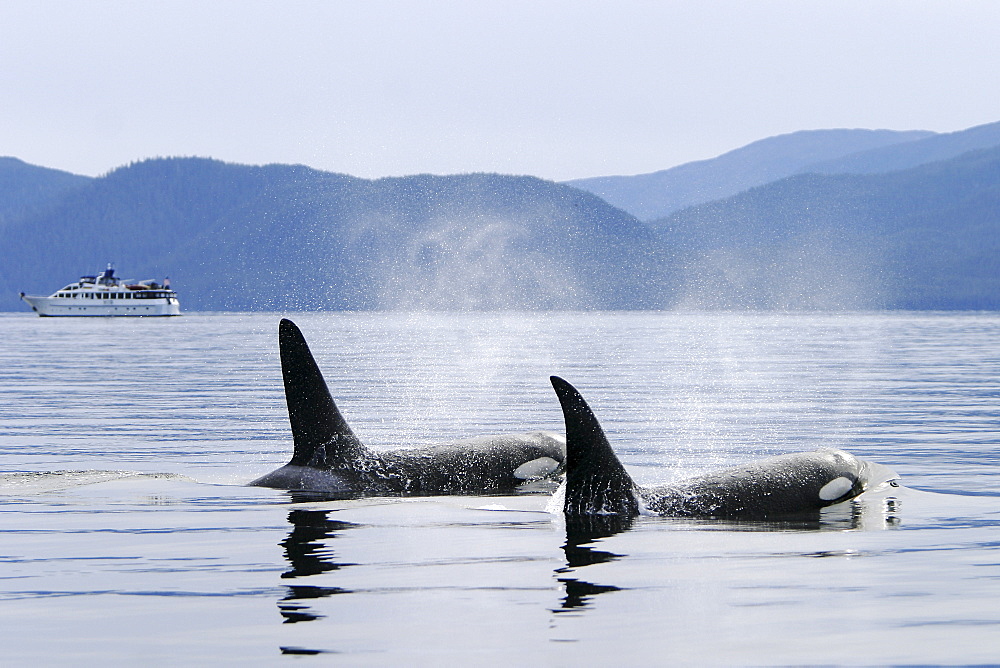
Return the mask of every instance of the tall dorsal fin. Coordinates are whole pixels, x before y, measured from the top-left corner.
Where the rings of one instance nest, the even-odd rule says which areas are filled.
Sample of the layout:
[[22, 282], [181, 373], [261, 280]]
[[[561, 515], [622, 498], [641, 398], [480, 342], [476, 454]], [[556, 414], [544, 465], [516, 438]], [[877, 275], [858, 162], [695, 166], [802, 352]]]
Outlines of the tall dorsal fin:
[[634, 483], [615, 454], [595, 415], [581, 395], [571, 384], [556, 376], [551, 376], [551, 381], [562, 406], [566, 427], [566, 491], [564, 511], [567, 515], [621, 515], [632, 516], [639, 513]]
[[290, 465], [335, 469], [367, 455], [368, 451], [354, 434], [336, 406], [323, 377], [299, 328], [289, 319], [281, 319], [279, 326], [279, 347], [286, 402], [294, 443], [294, 450]]

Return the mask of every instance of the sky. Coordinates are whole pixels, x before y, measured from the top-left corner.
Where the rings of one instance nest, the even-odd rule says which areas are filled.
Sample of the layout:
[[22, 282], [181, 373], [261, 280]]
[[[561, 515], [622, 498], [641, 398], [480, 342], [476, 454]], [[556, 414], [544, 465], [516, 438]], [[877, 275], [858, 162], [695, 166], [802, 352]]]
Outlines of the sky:
[[855, 128], [919, 129], [948, 132], [1000, 120], [1000, 2], [989, 0], [657, 0], [422, 0], [159, 0], [1, 0], [0, 5], [0, 153], [37, 165], [93, 176], [148, 157], [198, 156], [245, 164], [291, 163], [368, 178], [424, 173], [496, 172], [533, 175], [552, 180], [646, 173], [712, 157], [765, 137], [806, 129]]

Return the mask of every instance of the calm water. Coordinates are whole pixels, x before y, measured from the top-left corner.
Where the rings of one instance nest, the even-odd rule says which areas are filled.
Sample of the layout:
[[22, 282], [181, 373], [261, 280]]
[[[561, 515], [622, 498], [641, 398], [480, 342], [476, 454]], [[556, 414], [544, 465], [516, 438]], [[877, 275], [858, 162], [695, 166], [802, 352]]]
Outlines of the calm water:
[[340, 405], [359, 437], [376, 448], [391, 448], [487, 433], [563, 427], [548, 375], [563, 375], [586, 395], [627, 466], [642, 483], [663, 481], [761, 456], [831, 445], [894, 467], [906, 484], [827, 510], [814, 524], [743, 524], [641, 517], [625, 532], [605, 536], [568, 532], [540, 495], [295, 502], [284, 492], [242, 486], [291, 455], [275, 344], [279, 314], [193, 314], [162, 320], [42, 319], [26, 314], [0, 314], [0, 642], [4, 664], [270, 665], [294, 661], [327, 665], [540, 665], [997, 663], [1000, 651], [1000, 314], [890, 314], [837, 315], [629, 314], [474, 315], [295, 314]]

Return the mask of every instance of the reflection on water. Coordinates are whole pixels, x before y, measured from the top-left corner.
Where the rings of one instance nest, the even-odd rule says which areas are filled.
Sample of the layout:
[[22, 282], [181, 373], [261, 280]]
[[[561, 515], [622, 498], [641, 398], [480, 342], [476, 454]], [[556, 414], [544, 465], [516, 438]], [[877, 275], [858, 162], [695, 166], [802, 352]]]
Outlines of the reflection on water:
[[[292, 568], [281, 575], [283, 579], [306, 577], [353, 565], [334, 561], [332, 551], [324, 545], [326, 540], [337, 536], [338, 532], [358, 526], [353, 523], [329, 519], [330, 511], [322, 511], [297, 509], [289, 512], [288, 519], [293, 527], [287, 538], [279, 544], [285, 549], [285, 556]], [[307, 605], [290, 602], [322, 598], [341, 593], [349, 593], [349, 590], [337, 587], [327, 587], [308, 585], [290, 585], [286, 596], [277, 604], [286, 624], [318, 619], [323, 616], [312, 612]]]
[[[682, 522], [686, 528], [695, 527], [699, 530], [739, 532], [794, 532], [845, 531], [895, 528], [900, 524], [898, 499], [892, 496], [884, 497], [875, 496], [871, 498], [864, 497], [816, 511], [763, 520], [759, 519], [657, 518], [649, 521]], [[605, 539], [630, 530], [636, 519], [616, 516], [590, 516], [566, 519], [566, 541], [563, 547], [566, 565], [554, 571], [560, 575], [574, 573], [587, 566], [627, 559], [628, 555], [598, 549], [594, 546]], [[598, 584], [572, 577], [558, 577], [565, 594], [556, 613], [571, 611], [591, 606], [596, 595], [624, 589], [614, 585]], [[801, 556], [844, 556], [843, 552], [809, 553]]]
[[561, 607], [552, 611], [558, 613], [589, 606], [589, 601], [594, 595], [615, 591], [620, 591], [621, 588], [611, 585], [600, 585], [571, 578], [560, 578], [564, 586], [565, 596], [562, 600]]
[[872, 530], [898, 527], [901, 521], [899, 516], [900, 506], [899, 500], [892, 496], [865, 496], [821, 509], [766, 519], [747, 519], [683, 518], [686, 524], [696, 526], [701, 530], [772, 532], [820, 531]]
[[351, 565], [338, 563], [331, 560], [332, 552], [324, 546], [324, 539], [336, 537], [337, 532], [358, 526], [352, 523], [329, 519], [329, 511], [297, 510], [290, 511], [288, 518], [293, 527], [287, 538], [279, 544], [285, 549], [285, 556], [293, 568], [282, 574], [281, 578], [293, 578], [309, 576]]
[[320, 650], [292, 647], [281, 647], [280, 650], [283, 655], [298, 655], [309, 656], [329, 653], [325, 650]]
[[[572, 573], [578, 569], [594, 564], [610, 562], [625, 557], [623, 555], [596, 549], [592, 545], [600, 540], [628, 530], [632, 524], [632, 518], [608, 515], [573, 518], [566, 519], [566, 541], [563, 547], [567, 565], [556, 570], [558, 574]], [[616, 586], [595, 584], [575, 578], [557, 578], [563, 584], [565, 595], [559, 608], [552, 611], [558, 613], [589, 606], [591, 598], [596, 595], [622, 589]]]

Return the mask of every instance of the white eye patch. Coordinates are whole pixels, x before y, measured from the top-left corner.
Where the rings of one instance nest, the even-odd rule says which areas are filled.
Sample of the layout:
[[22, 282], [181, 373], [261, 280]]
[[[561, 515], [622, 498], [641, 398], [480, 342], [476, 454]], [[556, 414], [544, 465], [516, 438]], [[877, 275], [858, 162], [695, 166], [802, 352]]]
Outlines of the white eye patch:
[[541, 457], [520, 465], [513, 473], [514, 477], [521, 480], [530, 480], [544, 477], [552, 473], [558, 468], [559, 464], [556, 460], [548, 457]]
[[838, 477], [824, 485], [819, 492], [819, 499], [826, 501], [831, 501], [841, 497], [853, 488], [853, 482], [849, 479], [845, 477]]

